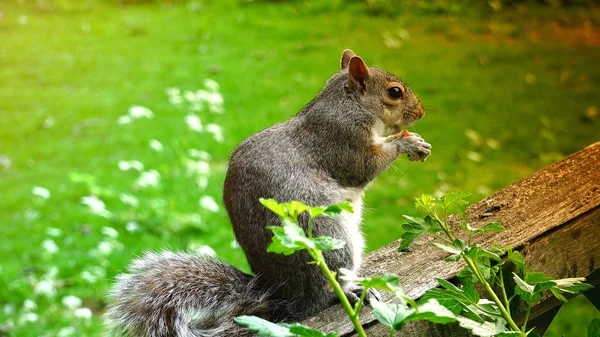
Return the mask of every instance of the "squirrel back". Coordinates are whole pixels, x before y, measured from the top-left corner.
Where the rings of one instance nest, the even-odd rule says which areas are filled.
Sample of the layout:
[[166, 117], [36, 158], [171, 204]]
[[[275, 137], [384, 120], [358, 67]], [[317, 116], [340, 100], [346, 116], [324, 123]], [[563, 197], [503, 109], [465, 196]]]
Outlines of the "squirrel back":
[[[148, 253], [129, 267], [130, 274], [120, 275], [111, 296], [113, 300], [106, 315], [109, 326], [130, 336], [142, 337], [254, 336], [233, 323], [233, 316], [254, 315], [276, 322], [301, 320], [326, 308], [336, 301], [336, 295], [331, 291], [327, 280], [305, 251], [286, 256], [266, 252], [273, 234], [266, 226], [279, 226], [280, 218], [259, 203], [259, 198], [273, 198], [280, 202], [300, 201], [310, 206], [320, 206], [349, 201], [354, 205], [354, 214], [345, 213], [336, 218], [318, 217], [313, 220], [313, 236], [330, 236], [347, 242], [343, 248], [323, 253], [330, 270], [336, 272], [342, 267], [358, 274], [362, 258], [364, 243], [361, 230], [363, 194], [369, 183], [389, 166], [400, 154], [407, 153], [409, 160], [423, 161], [430, 153], [430, 146], [419, 135], [399, 129], [422, 117], [424, 112], [418, 99], [400, 79], [378, 68], [369, 67], [349, 49], [342, 54], [341, 70], [330, 78], [321, 92], [295, 116], [289, 120], [266, 129], [244, 140], [232, 153], [224, 185], [224, 200], [237, 240], [244, 251], [255, 277], [242, 273], [229, 265], [207, 257], [182, 253]], [[355, 283], [343, 283], [344, 292], [351, 302], [358, 301], [363, 288]], [[299, 217], [299, 225], [307, 230], [309, 218], [304, 214]], [[378, 298], [378, 294], [370, 288], [365, 299]]]

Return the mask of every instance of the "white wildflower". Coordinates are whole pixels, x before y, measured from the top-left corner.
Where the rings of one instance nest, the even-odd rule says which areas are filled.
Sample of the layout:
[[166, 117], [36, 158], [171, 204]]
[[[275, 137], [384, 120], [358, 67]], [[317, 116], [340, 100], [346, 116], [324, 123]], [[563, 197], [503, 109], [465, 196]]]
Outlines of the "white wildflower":
[[500, 148], [500, 143], [496, 140], [492, 138], [490, 138], [486, 140], [486, 144], [491, 148], [496, 150]]
[[101, 232], [105, 235], [107, 236], [115, 239], [118, 238], [119, 234], [117, 230], [111, 227], [105, 226], [101, 228]]
[[5, 168], [3, 169], [7, 170], [11, 167], [12, 163], [12, 161], [8, 157], [1, 155], [0, 156], [0, 167]]
[[465, 135], [470, 139], [473, 144], [478, 145], [480, 144], [482, 139], [480, 134], [476, 131], [472, 129], [466, 129], [465, 131]]
[[141, 106], [131, 106], [128, 112], [129, 116], [134, 119], [138, 119], [143, 117], [147, 118], [152, 119], [154, 116], [153, 112], [149, 109], [145, 107]]
[[188, 249], [202, 255], [212, 256], [216, 256], [216, 253], [212, 247], [198, 243], [191, 242], [188, 246]]
[[98, 215], [105, 217], [109, 217], [111, 214], [106, 208], [104, 202], [97, 197], [93, 195], [92, 196], [88, 196], [82, 197], [80, 202], [85, 205], [89, 207], [91, 212]]
[[138, 171], [142, 171], [144, 168], [144, 164], [137, 160], [125, 161], [121, 160], [123, 161], [119, 161], [118, 165], [120, 170], [125, 171], [131, 170], [132, 169]]
[[51, 195], [49, 190], [46, 188], [38, 186], [36, 186], [32, 188], [32, 194], [37, 196], [41, 198], [46, 200], [50, 198]]
[[224, 140], [224, 138], [222, 130], [220, 126], [216, 124], [211, 124], [213, 123], [206, 125], [206, 131], [207, 131], [212, 134], [214, 139], [219, 142], [223, 142]]
[[475, 162], [478, 162], [482, 160], [482, 155], [479, 153], [473, 151], [469, 151], [467, 154], [467, 158]]
[[130, 194], [126, 193], [120, 193], [119, 196], [120, 201], [129, 206], [136, 208], [139, 206], [139, 200], [134, 196]]
[[32, 221], [34, 221], [40, 218], [41, 214], [39, 211], [32, 209], [28, 209], [24, 212], [24, 216], [27, 220]]
[[204, 82], [204, 86], [208, 89], [214, 92], [218, 92], [219, 90], [219, 84], [215, 81], [211, 79], [205, 79]]
[[55, 237], [61, 236], [63, 232], [61, 229], [52, 227], [47, 227], [45, 231], [46, 234], [50, 236]]
[[70, 310], [74, 310], [82, 306], [82, 301], [79, 297], [71, 295], [67, 296], [63, 297], [61, 302], [64, 307]]
[[201, 132], [203, 129], [203, 127], [200, 120], [198, 116], [192, 114], [188, 114], [185, 118], [186, 123], [190, 129], [197, 132]]
[[51, 280], [41, 280], [35, 285], [34, 292], [37, 295], [41, 295], [49, 297], [53, 297], [56, 293], [56, 289], [53, 281]]
[[25, 313], [24, 313], [20, 316], [19, 321], [20, 324], [33, 323], [38, 321], [39, 317], [37, 313], [29, 312]]
[[28, 22], [28, 17], [25, 15], [20, 15], [18, 18], [18, 23], [21, 25], [26, 25]]
[[191, 102], [195, 102], [198, 98], [194, 92], [189, 91], [185, 91], [183, 95], [183, 96], [187, 101]]
[[95, 283], [100, 279], [104, 279], [106, 276], [106, 271], [103, 267], [99, 266], [93, 266], [86, 270], [82, 271], [81, 276], [82, 279], [90, 283]]
[[240, 246], [237, 240], [235, 240], [235, 239], [231, 241], [230, 246], [232, 249], [236, 249], [240, 248]]
[[37, 311], [38, 307], [37, 303], [32, 300], [28, 299], [24, 301], [23, 306], [23, 311], [28, 312]]
[[58, 252], [59, 248], [57, 244], [51, 239], [45, 239], [42, 243], [42, 248], [47, 252], [50, 254], [54, 254], [54, 253]]
[[160, 141], [153, 139], [152, 138], [149, 142], [149, 147], [158, 152], [162, 152], [164, 148], [162, 143]]
[[85, 319], [91, 319], [92, 315], [92, 311], [88, 308], [84, 307], [83, 308], [79, 308], [74, 311], [75, 318], [76, 317], [77, 317]]
[[3, 311], [5, 315], [11, 315], [15, 313], [16, 311], [16, 307], [14, 303], [8, 303], [3, 306]]
[[202, 150], [194, 149], [193, 148], [188, 150], [188, 155], [193, 158], [202, 160], [207, 161], [211, 160], [212, 157], [211, 157], [210, 153], [207, 152]]
[[110, 242], [106, 241], [100, 241], [98, 244], [97, 248], [98, 252], [102, 255], [108, 255], [112, 252], [113, 248], [113, 246]]
[[216, 212], [219, 210], [219, 206], [213, 198], [209, 196], [203, 196], [200, 200], [200, 206], [207, 210], [211, 212]]
[[134, 221], [131, 221], [126, 224], [125, 229], [129, 232], [133, 232], [138, 230], [139, 229], [139, 225], [138, 223]]
[[169, 87], [171, 88], [166, 88], [165, 91], [168, 97], [169, 103], [173, 105], [179, 105], [184, 102], [183, 101], [180, 89], [176, 87]]
[[197, 179], [197, 184], [199, 189], [202, 191], [208, 186], [208, 177], [206, 176], [199, 176]]
[[128, 124], [132, 122], [132, 118], [128, 115], [122, 115], [124, 116], [120, 116], [117, 120], [117, 124], [121, 125]]
[[151, 171], [146, 171], [141, 173], [140, 177], [136, 180], [135, 185], [136, 186], [142, 188], [157, 186], [159, 185], [160, 181], [160, 175], [158, 171], [154, 170], [149, 170]]
[[68, 327], [64, 327], [59, 330], [56, 336], [57, 337], [68, 337], [75, 336], [76, 332], [76, 330], [74, 327], [70, 326]]
[[186, 160], [186, 166], [188, 175], [205, 175], [209, 174], [210, 170], [209, 163], [204, 161]]

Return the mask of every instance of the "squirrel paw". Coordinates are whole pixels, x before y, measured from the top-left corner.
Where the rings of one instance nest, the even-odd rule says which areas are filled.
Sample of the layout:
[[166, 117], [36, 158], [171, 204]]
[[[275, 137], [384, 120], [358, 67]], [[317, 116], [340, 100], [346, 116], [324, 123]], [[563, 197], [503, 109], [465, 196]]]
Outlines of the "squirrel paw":
[[[353, 305], [360, 301], [360, 297], [364, 289], [364, 286], [354, 283], [347, 283], [344, 287], [346, 297], [348, 298], [349, 302]], [[381, 301], [381, 297], [379, 293], [375, 289], [369, 288], [365, 296], [365, 303], [370, 304], [372, 300]]]
[[409, 160], [413, 161], [417, 160], [423, 162], [431, 153], [431, 145], [425, 141], [421, 136], [415, 133], [408, 133], [401, 133], [401, 137], [396, 141], [399, 145], [401, 153], [407, 153]]

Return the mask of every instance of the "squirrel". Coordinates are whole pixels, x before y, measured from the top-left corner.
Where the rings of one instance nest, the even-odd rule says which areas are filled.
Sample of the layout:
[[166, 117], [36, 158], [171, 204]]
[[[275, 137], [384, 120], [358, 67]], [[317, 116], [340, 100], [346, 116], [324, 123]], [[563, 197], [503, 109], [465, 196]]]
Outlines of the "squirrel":
[[[329, 79], [320, 93], [293, 118], [248, 137], [231, 154], [224, 185], [224, 200], [237, 241], [245, 253], [254, 276], [243, 273], [230, 265], [209, 256], [178, 252], [147, 253], [129, 266], [129, 274], [120, 274], [110, 294], [113, 301], [108, 307], [105, 317], [110, 330], [129, 336], [163, 337], [234, 336], [256, 336], [246, 329], [236, 325], [232, 318], [243, 315], [252, 315], [278, 322], [299, 321], [323, 310], [337, 301], [336, 295], [329, 289], [327, 280], [305, 251], [286, 256], [266, 252], [273, 234], [265, 227], [281, 224], [278, 216], [259, 204], [259, 198], [272, 198], [280, 202], [300, 201], [310, 206], [327, 205], [350, 200], [355, 213], [344, 213], [338, 217], [316, 217], [313, 222], [313, 236], [327, 235], [347, 242], [343, 248], [323, 253], [329, 268], [336, 273], [342, 267], [358, 274], [365, 243], [360, 229], [363, 194], [368, 185], [400, 155], [406, 153], [409, 160], [425, 161], [432, 147], [417, 134], [400, 129], [413, 123], [424, 115], [424, 109], [415, 94], [397, 77], [381, 69], [369, 66], [349, 48], [343, 52], [340, 70]], [[352, 303], [358, 301], [363, 287], [347, 281], [341, 285]], [[307, 230], [308, 217], [303, 213], [299, 219], [300, 226]], [[376, 291], [368, 291], [366, 301], [380, 298]]]

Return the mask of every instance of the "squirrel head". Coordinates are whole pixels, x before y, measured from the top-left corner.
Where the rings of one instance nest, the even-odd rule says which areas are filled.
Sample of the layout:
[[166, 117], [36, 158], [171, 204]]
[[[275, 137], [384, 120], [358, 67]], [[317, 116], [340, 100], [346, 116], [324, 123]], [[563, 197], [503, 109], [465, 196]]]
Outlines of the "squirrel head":
[[361, 105], [369, 111], [376, 113], [377, 117], [382, 121], [385, 127], [384, 133], [397, 133], [405, 126], [411, 125], [425, 114], [424, 110], [419, 100], [416, 96], [408, 87], [405, 83], [395, 76], [383, 70], [376, 68], [367, 66], [365, 62], [350, 49], [346, 49], [343, 53], [341, 61], [341, 68], [348, 71], [348, 83], [347, 88], [354, 93]]

